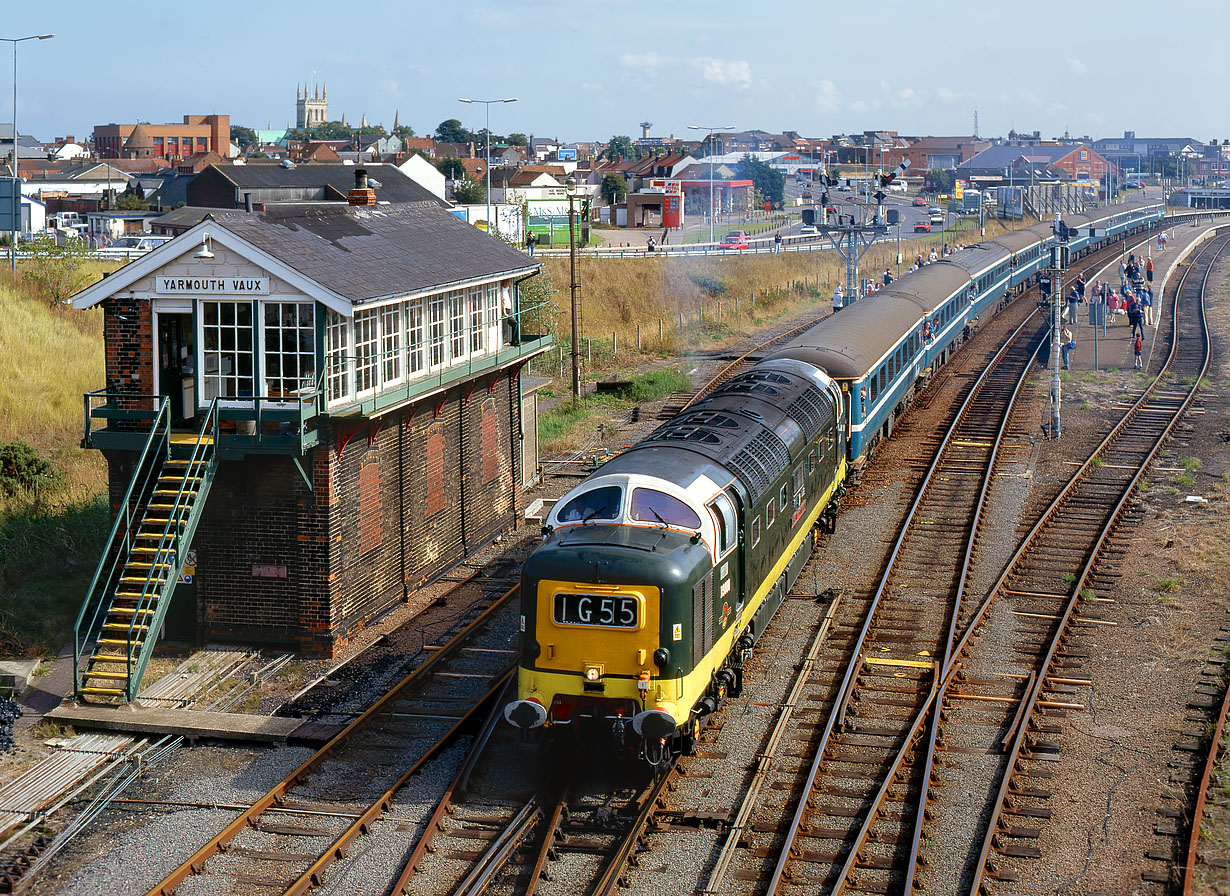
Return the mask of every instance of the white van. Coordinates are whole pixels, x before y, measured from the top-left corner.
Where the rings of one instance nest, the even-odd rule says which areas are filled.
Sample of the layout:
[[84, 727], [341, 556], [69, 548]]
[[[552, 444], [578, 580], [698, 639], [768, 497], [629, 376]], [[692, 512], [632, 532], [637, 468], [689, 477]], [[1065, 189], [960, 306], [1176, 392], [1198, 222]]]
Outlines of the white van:
[[888, 185], [888, 190], [892, 192], [905, 193], [907, 190], [907, 186], [904, 180], [895, 180]]

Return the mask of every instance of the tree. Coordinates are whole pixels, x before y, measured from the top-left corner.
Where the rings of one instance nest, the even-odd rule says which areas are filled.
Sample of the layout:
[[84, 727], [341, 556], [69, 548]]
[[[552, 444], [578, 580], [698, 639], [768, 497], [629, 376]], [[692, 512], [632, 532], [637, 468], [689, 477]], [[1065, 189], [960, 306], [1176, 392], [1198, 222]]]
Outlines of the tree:
[[34, 290], [43, 296], [51, 307], [57, 307], [89, 282], [91, 276], [89, 270], [85, 268], [85, 263], [93, 258], [93, 254], [84, 240], [69, 237], [61, 247], [52, 235], [39, 235], [28, 247], [29, 264], [22, 273], [22, 278], [32, 285]]
[[528, 139], [526, 135], [522, 133], [512, 133], [507, 138], [508, 145], [513, 146], [528, 146]]
[[784, 193], [784, 177], [781, 172], [773, 168], [767, 164], [754, 158], [749, 154], [745, 154], [736, 167], [736, 177], [740, 179], [752, 180], [755, 191], [765, 200], [769, 201], [775, 209], [782, 205]]
[[440, 123], [435, 130], [435, 138], [442, 142], [465, 143], [477, 142], [477, 136], [463, 126], [458, 119], [449, 119]]
[[393, 129], [394, 135], [404, 140], [415, 137], [416, 135], [414, 130], [412, 127], [405, 125], [399, 125]]
[[949, 192], [952, 185], [952, 179], [950, 173], [944, 169], [934, 168], [929, 170], [926, 178], [928, 183], [941, 193], [945, 193]]
[[233, 124], [230, 128], [230, 138], [237, 144], [241, 150], [246, 150], [251, 147], [257, 145], [258, 141], [257, 135], [253, 129]]
[[454, 200], [461, 204], [479, 204], [487, 201], [484, 183], [472, 181], [465, 177], [454, 180], [453, 192]]
[[620, 159], [635, 161], [639, 159], [639, 154], [630, 137], [623, 135], [621, 136], [613, 136], [608, 143], [605, 153], [610, 160]]
[[119, 197], [115, 206], [117, 210], [132, 211], [142, 211], [150, 209], [150, 202], [142, 197], [139, 192], [127, 193]]
[[449, 158], [441, 158], [435, 162], [437, 169], [444, 174], [446, 178], [456, 181], [467, 179], [467, 173], [463, 164], [459, 159]]
[[611, 173], [604, 176], [600, 189], [600, 193], [609, 205], [614, 205], [618, 199], [620, 195], [626, 195], [628, 191], [628, 185], [624, 177], [617, 173]]

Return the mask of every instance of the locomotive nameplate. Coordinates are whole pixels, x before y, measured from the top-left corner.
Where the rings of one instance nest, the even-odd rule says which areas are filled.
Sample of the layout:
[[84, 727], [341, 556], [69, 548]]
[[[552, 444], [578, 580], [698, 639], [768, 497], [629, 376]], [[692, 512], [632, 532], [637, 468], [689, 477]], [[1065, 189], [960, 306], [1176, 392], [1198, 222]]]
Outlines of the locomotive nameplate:
[[560, 625], [576, 625], [634, 629], [639, 627], [640, 600], [634, 595], [603, 595], [568, 593], [556, 593], [553, 602], [553, 621]]

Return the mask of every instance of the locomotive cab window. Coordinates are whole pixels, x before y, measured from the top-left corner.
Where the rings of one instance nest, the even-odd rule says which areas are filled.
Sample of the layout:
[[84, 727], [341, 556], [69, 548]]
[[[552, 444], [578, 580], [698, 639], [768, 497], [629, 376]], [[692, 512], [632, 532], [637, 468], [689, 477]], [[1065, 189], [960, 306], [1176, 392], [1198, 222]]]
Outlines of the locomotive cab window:
[[717, 535], [716, 554], [719, 558], [725, 555], [735, 547], [737, 540], [737, 531], [734, 504], [725, 493], [719, 495], [707, 505], [715, 521]]
[[557, 519], [560, 523], [571, 522], [587, 522], [593, 520], [614, 520], [618, 515], [623, 491], [617, 486], [605, 486], [590, 490], [572, 499], [558, 512]]
[[761, 535], [761, 522], [758, 514], [752, 521], [751, 530], [751, 544], [754, 548], [759, 543]]
[[773, 523], [775, 518], [775, 503], [771, 495], [765, 511], [765, 524], [766, 528], [770, 527]]
[[700, 529], [701, 520], [694, 510], [681, 500], [673, 496], [654, 489], [644, 488], [637, 488], [632, 491], [631, 508], [631, 516], [633, 520], [692, 529]]

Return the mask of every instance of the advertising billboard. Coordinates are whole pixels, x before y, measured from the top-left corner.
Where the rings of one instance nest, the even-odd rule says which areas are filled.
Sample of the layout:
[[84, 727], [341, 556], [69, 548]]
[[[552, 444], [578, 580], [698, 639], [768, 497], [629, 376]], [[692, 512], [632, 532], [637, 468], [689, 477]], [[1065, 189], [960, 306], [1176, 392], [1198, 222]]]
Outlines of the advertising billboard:
[[[526, 200], [527, 214], [526, 230], [535, 233], [540, 246], [568, 245], [569, 241], [568, 231], [569, 201], [565, 199]], [[577, 239], [581, 239], [581, 222], [585, 219], [588, 207], [588, 196], [573, 201], [577, 219]]]

